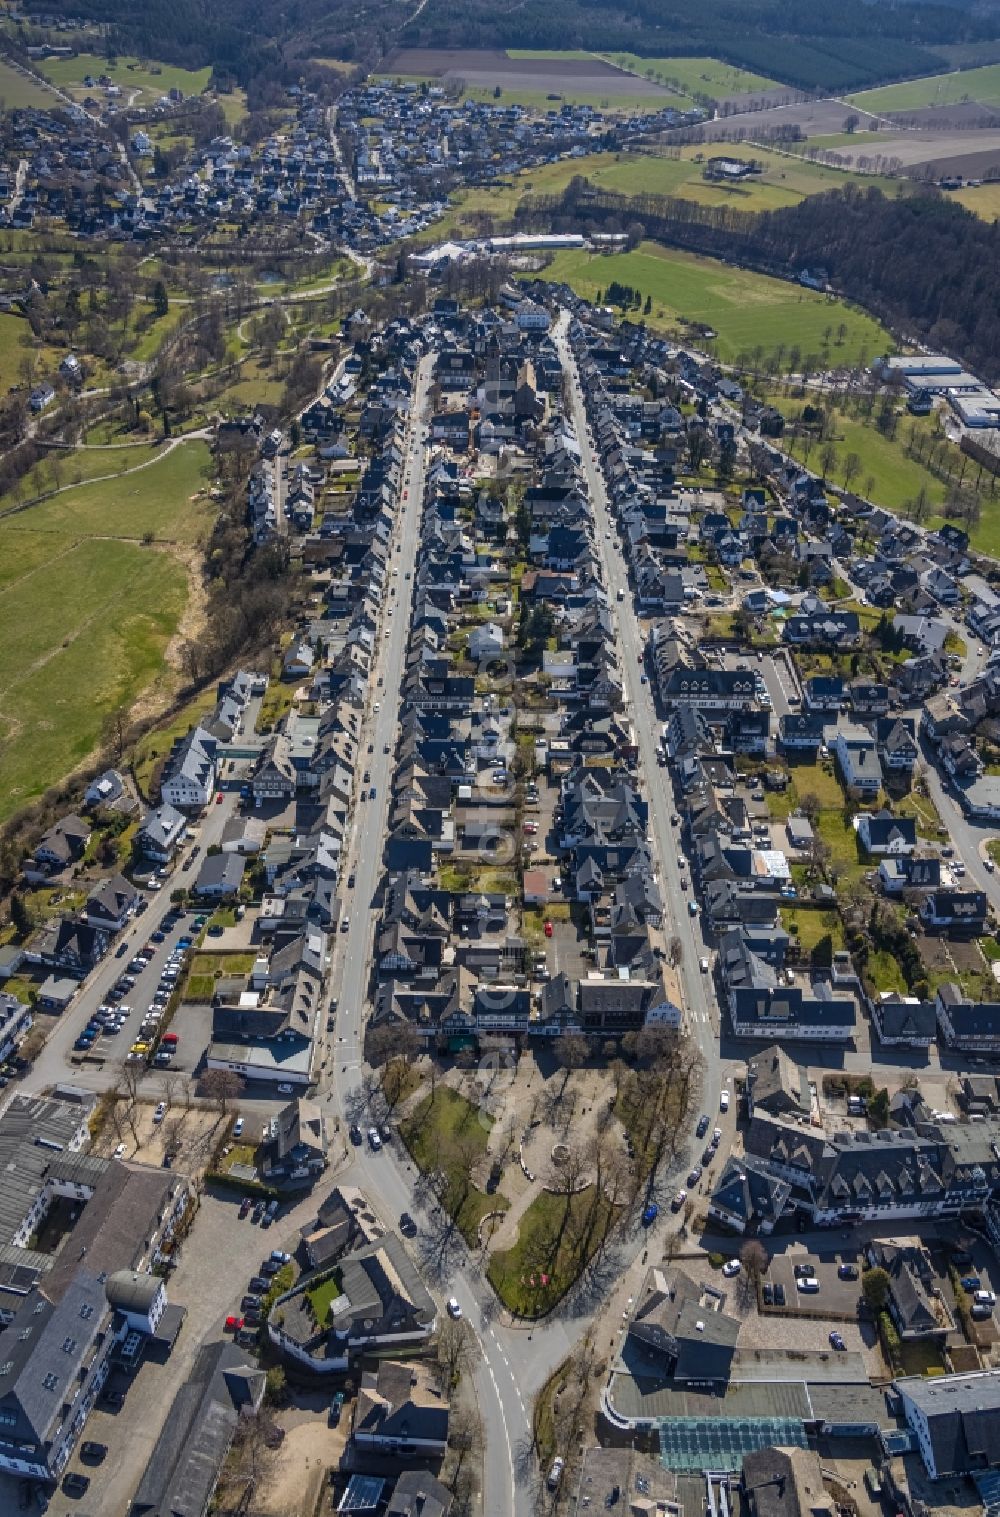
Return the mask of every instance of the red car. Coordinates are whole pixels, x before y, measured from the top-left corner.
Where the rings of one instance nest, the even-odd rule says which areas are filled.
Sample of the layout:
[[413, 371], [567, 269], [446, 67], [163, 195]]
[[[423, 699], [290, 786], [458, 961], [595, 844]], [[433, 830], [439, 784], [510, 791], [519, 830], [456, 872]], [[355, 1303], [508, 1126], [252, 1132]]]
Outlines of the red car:
[[215, 803], [217, 804], [221, 804], [223, 800], [223, 791], [216, 792]]
[[244, 1197], [241, 1203], [239, 1211], [239, 1219], [242, 1220], [248, 1215], [252, 1205], [251, 1197]]
[[553, 935], [553, 925], [551, 921], [546, 921], [544, 924], [544, 933], [547, 938], [551, 938]]
[[244, 1321], [243, 1317], [234, 1315], [228, 1315], [225, 1321], [225, 1331], [234, 1333], [240, 1330], [244, 1326]]

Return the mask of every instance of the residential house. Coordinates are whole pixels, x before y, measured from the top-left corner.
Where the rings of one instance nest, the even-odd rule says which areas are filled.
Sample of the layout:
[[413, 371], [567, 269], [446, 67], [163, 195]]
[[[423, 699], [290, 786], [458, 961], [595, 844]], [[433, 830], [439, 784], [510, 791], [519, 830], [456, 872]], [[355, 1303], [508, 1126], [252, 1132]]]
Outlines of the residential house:
[[362, 1372], [352, 1427], [352, 1439], [357, 1448], [398, 1457], [443, 1455], [447, 1446], [449, 1423], [449, 1398], [441, 1378], [428, 1363], [413, 1359], [403, 1362], [381, 1358], [374, 1369]]

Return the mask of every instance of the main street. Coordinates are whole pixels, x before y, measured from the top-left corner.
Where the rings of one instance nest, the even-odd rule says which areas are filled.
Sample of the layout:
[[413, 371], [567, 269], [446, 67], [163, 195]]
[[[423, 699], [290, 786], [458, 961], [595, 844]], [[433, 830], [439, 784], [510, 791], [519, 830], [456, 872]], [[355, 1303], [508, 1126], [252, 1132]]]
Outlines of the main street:
[[659, 724], [650, 685], [642, 681], [644, 638], [634, 607], [625, 561], [616, 544], [617, 536], [601, 470], [595, 462], [595, 449], [589, 430], [578, 372], [567, 336], [568, 316], [564, 312], [552, 334], [565, 371], [570, 380], [569, 412], [580, 443], [584, 471], [590, 493], [605, 582], [617, 622], [626, 698], [640, 753], [642, 783], [649, 803], [649, 814], [664, 910], [664, 936], [677, 938], [681, 945], [680, 975], [687, 1031], [697, 1044], [704, 1061], [703, 1108], [710, 1113], [716, 1111], [722, 1083], [718, 1052], [718, 1016], [709, 976], [701, 973], [698, 961], [709, 953], [701, 931], [701, 916], [689, 916], [687, 896], [681, 885], [682, 870], [679, 831], [669, 823], [675, 808], [669, 772], [657, 760]]
[[[418, 368], [407, 436], [402, 485], [404, 494], [390, 559], [390, 585], [397, 588], [384, 613], [383, 634], [362, 731], [362, 753], [371, 779], [359, 793], [348, 871], [356, 882], [345, 898], [349, 929], [338, 935], [330, 986], [337, 997], [336, 1026], [323, 1098], [345, 1123], [353, 1121], [362, 1076], [365, 1006], [369, 1000], [384, 839], [387, 822], [424, 486], [424, 423], [433, 359], [425, 356]], [[565, 1354], [571, 1342], [560, 1327], [544, 1336], [545, 1354], [524, 1355], [527, 1333], [512, 1333], [490, 1323], [491, 1291], [480, 1281], [478, 1267], [460, 1239], [450, 1237], [447, 1252], [437, 1261], [421, 1257], [439, 1297], [455, 1295], [483, 1351], [473, 1376], [485, 1442], [484, 1485], [491, 1517], [525, 1517], [533, 1509], [528, 1484], [515, 1475], [519, 1453], [529, 1445], [531, 1433], [530, 1395]], [[414, 1194], [416, 1171], [394, 1139], [376, 1153], [367, 1144], [357, 1149], [346, 1179], [365, 1188], [389, 1226], [396, 1226], [403, 1210], [411, 1211], [429, 1238], [435, 1225]], [[537, 1367], [530, 1390], [525, 1386], [525, 1357]], [[520, 1366], [516, 1379], [511, 1361]]]

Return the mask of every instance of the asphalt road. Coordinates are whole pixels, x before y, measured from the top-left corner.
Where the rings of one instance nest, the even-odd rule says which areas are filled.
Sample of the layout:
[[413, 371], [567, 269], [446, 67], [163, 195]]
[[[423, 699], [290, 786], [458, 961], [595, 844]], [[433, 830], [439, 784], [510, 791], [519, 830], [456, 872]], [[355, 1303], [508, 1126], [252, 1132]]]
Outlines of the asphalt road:
[[[677, 810], [669, 770], [659, 767], [656, 756], [660, 726], [649, 684], [642, 681], [644, 644], [603, 480], [587, 421], [579, 376], [567, 336], [568, 315], [564, 311], [553, 333], [564, 368], [571, 378], [569, 411], [581, 445], [583, 463], [594, 511], [598, 545], [610, 601], [616, 618], [627, 705], [638, 741], [642, 783], [648, 799], [652, 839], [664, 909], [663, 937], [678, 937], [682, 951], [680, 970], [686, 1027], [704, 1058], [703, 1108], [710, 1113], [716, 1112], [722, 1080], [718, 1049], [718, 1012], [710, 977], [699, 970], [699, 960], [711, 953], [701, 930], [701, 916], [689, 916], [688, 901], [694, 897], [681, 889], [680, 830], [670, 825], [670, 816]], [[690, 870], [684, 867], [683, 873], [690, 886]]]

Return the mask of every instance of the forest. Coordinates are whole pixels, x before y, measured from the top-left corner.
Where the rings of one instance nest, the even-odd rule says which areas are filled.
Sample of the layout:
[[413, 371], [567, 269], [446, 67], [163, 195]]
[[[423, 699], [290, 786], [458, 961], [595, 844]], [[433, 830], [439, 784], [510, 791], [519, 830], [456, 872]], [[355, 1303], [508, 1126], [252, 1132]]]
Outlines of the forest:
[[851, 185], [806, 199], [795, 206], [757, 214], [650, 196], [624, 197], [593, 191], [578, 177], [560, 197], [523, 201], [518, 212], [519, 223], [567, 231], [589, 226], [606, 230], [628, 230], [631, 239], [647, 236], [678, 247], [788, 277], [823, 270], [836, 291], [865, 308], [902, 336], [919, 337], [965, 362], [983, 381], [1000, 381], [1000, 288], [995, 277], [1000, 253], [1000, 223], [986, 223], [934, 190], [892, 199], [876, 189]]
[[717, 0], [712, 7], [686, 0], [527, 0], [520, 6], [502, 10], [486, 0], [431, 0], [408, 22], [398, 4], [375, 0], [362, 10], [344, 0], [290, 0], [279, 10], [261, 0], [153, 0], [138, 8], [119, 0], [28, 0], [28, 14], [85, 17], [108, 25], [117, 48], [189, 67], [213, 64], [218, 77], [246, 86], [263, 79], [291, 79], [304, 59], [329, 56], [372, 66], [393, 46], [628, 50], [647, 56], [708, 54], [807, 90], [838, 91], [941, 70], [950, 66], [938, 48], [980, 42], [998, 35], [996, 20], [943, 4], [896, 5], [853, 0]]

